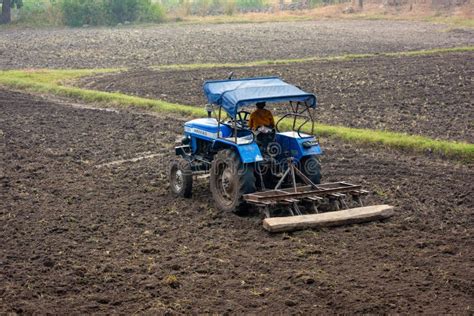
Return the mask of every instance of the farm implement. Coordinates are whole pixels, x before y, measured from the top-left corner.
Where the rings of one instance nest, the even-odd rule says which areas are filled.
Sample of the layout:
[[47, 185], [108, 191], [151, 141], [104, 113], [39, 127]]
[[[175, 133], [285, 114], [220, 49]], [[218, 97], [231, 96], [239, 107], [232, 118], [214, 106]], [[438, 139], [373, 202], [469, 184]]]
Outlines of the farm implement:
[[[172, 163], [169, 172], [171, 190], [175, 195], [190, 198], [192, 194], [193, 176], [200, 174], [209, 174], [211, 192], [216, 205], [222, 211], [240, 214], [251, 209], [258, 209], [264, 218], [263, 225], [267, 231], [278, 232], [309, 228], [339, 225], [384, 219], [393, 215], [393, 207], [387, 205], [363, 206], [363, 198], [368, 192], [359, 185], [345, 182], [321, 183], [321, 168], [319, 156], [323, 153], [318, 140], [314, 135], [314, 111], [317, 101], [316, 96], [287, 83], [276, 77], [235, 79], [208, 81], [204, 85], [204, 91], [209, 102], [207, 107], [208, 117], [189, 121], [184, 124], [184, 135], [179, 145], [174, 149], [179, 158]], [[284, 109], [276, 123], [256, 128], [249, 126], [250, 113], [246, 108], [255, 104], [267, 104], [277, 105], [285, 104]]]

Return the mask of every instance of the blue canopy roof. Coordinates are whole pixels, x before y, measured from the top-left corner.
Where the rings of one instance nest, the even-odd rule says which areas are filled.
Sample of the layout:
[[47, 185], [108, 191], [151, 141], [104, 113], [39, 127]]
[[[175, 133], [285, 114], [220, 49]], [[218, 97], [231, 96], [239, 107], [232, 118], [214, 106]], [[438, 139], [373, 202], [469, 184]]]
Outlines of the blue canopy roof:
[[204, 91], [209, 103], [219, 105], [233, 118], [238, 111], [238, 108], [259, 102], [282, 102], [295, 101], [306, 102], [311, 107], [316, 107], [316, 95], [307, 93], [296, 87], [285, 82], [277, 77], [266, 77], [262, 78], [255, 78], [237, 79], [206, 81], [204, 85]]

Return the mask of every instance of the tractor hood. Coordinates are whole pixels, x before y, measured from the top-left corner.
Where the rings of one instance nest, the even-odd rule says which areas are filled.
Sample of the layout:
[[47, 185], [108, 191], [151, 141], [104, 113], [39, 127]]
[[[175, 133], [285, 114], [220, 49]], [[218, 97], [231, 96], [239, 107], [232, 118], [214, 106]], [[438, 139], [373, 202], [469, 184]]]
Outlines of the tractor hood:
[[255, 78], [206, 81], [204, 85], [204, 91], [209, 103], [221, 106], [233, 119], [239, 108], [245, 106], [259, 102], [271, 102], [275, 103], [292, 101], [297, 102], [305, 102], [312, 108], [316, 107], [316, 95], [305, 92], [298, 88], [285, 82], [277, 77], [264, 77], [262, 78]]

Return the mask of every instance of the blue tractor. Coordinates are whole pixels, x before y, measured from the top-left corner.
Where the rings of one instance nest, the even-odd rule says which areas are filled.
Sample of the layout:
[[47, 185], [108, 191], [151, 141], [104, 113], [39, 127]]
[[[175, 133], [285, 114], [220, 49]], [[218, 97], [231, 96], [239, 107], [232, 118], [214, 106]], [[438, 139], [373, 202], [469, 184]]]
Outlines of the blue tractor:
[[[320, 156], [322, 152], [318, 139], [314, 136], [314, 110], [317, 104], [316, 96], [287, 83], [277, 77], [234, 79], [207, 81], [204, 85], [204, 92], [209, 102], [207, 107], [208, 117], [191, 120], [184, 124], [184, 135], [179, 146], [174, 149], [178, 158], [172, 163], [169, 171], [170, 189], [175, 195], [187, 198], [192, 196], [193, 176], [209, 172], [210, 188], [216, 207], [225, 212], [243, 213], [255, 205], [267, 218], [284, 212], [293, 215], [301, 215], [308, 212], [315, 213], [323, 209], [325, 204], [337, 209], [346, 208], [348, 203], [344, 197], [350, 195], [357, 203], [361, 204], [360, 196], [367, 193], [357, 185], [341, 182], [321, 184]], [[254, 130], [249, 127], [250, 107], [260, 102], [265, 102], [274, 107], [277, 118], [273, 128]]]

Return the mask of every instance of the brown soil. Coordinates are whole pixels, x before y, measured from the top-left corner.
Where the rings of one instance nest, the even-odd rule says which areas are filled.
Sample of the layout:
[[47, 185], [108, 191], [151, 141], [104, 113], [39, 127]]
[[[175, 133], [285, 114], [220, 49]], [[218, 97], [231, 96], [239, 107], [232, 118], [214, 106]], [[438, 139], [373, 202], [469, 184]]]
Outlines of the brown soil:
[[[240, 217], [215, 211], [205, 179], [196, 184], [193, 200], [175, 199], [168, 194], [166, 171], [173, 141], [180, 133], [184, 118], [162, 117], [123, 110], [117, 112], [78, 108], [15, 92], [0, 90], [0, 272], [0, 313], [134, 313], [138, 312], [293, 313], [404, 313], [453, 314], [472, 313], [474, 280], [474, 234], [473, 167], [445, 161], [323, 140], [326, 151], [324, 158], [324, 181], [345, 180], [362, 184], [372, 192], [367, 203], [391, 203], [397, 207], [397, 214], [391, 220], [331, 229], [272, 235], [263, 230], [258, 217]], [[97, 164], [139, 156], [146, 152], [167, 152], [163, 159], [147, 159], [132, 163], [96, 168]]]
[[474, 45], [474, 33], [471, 29], [455, 28], [433, 24], [402, 21], [321, 20], [319, 21], [248, 24], [222, 24], [206, 25], [166, 24], [147, 27], [139, 26], [133, 27], [57, 29], [8, 29], [0, 30], [0, 69], [37, 68], [70, 68], [139, 67], [175, 63], [230, 62], [317, 56], [340, 55], [350, 53], [367, 53], [414, 50], [432, 48]]
[[226, 78], [230, 71], [234, 71], [236, 77], [270, 76], [275, 74], [286, 80], [318, 95], [319, 107], [317, 113], [318, 121], [329, 124], [376, 129], [383, 129], [425, 135], [435, 138], [474, 142], [474, 130], [472, 124], [474, 120], [473, 89], [472, 79], [474, 74], [474, 53], [469, 52], [416, 57], [381, 57], [340, 62], [317, 62], [298, 64], [227, 69], [211, 69], [187, 71], [166, 71], [138, 70], [83, 79], [79, 85], [89, 88], [110, 91], [119, 91], [129, 94], [161, 99], [172, 102], [193, 105], [202, 105], [206, 103], [202, 90], [203, 81], [210, 79]]

